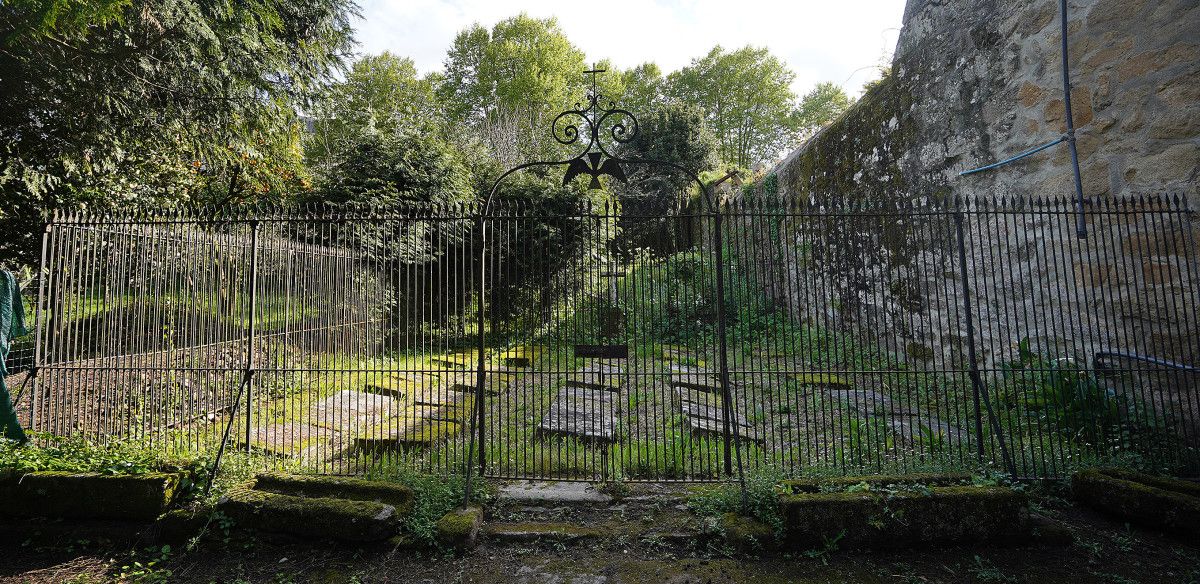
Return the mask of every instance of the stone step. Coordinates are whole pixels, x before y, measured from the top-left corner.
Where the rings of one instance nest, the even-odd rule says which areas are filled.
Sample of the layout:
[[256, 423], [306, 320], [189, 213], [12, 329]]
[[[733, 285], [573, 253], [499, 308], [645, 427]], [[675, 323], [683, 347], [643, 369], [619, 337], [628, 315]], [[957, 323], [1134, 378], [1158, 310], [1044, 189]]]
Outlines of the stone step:
[[522, 523], [502, 522], [483, 525], [482, 535], [486, 540], [499, 544], [512, 544], [519, 543], [524, 544], [547, 543], [557, 544], [576, 543], [599, 539], [605, 536], [605, 532], [596, 528], [570, 523]]
[[308, 538], [363, 542], [383, 540], [395, 534], [399, 528], [400, 516], [392, 505], [371, 501], [359, 501], [321, 497], [304, 497], [260, 491], [243, 487], [231, 490], [218, 502], [218, 508], [241, 527]]

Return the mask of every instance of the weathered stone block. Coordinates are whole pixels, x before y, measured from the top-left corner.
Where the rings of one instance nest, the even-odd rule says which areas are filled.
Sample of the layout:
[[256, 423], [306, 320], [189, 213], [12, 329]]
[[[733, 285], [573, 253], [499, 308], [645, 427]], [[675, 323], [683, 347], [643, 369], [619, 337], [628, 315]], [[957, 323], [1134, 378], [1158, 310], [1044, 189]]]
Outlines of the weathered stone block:
[[1026, 498], [1021, 494], [1006, 487], [950, 486], [892, 493], [848, 492], [795, 494], [782, 496], [780, 502], [785, 528], [785, 538], [792, 549], [809, 549], [840, 537], [839, 544], [845, 547], [895, 548], [928, 545], [958, 545], [991, 541], [1016, 541], [1028, 537]]
[[1159, 528], [1176, 534], [1192, 536], [1200, 535], [1200, 485], [1125, 471], [1109, 470], [1090, 470], [1078, 473], [1072, 477], [1072, 492], [1076, 498], [1087, 505], [1130, 522]]
[[317, 497], [309, 498], [240, 488], [232, 491], [219, 501], [218, 508], [239, 524], [247, 528], [311, 538], [325, 538], [361, 542], [382, 540], [394, 535], [399, 526], [399, 517], [394, 506], [370, 501], [359, 501]]
[[373, 481], [355, 478], [320, 475], [295, 475], [279, 473], [263, 473], [256, 477], [254, 486], [256, 490], [280, 494], [312, 498], [319, 497], [378, 502], [393, 506], [400, 515], [407, 514], [413, 504], [414, 494], [412, 489], [405, 485], [391, 482]]
[[453, 510], [442, 517], [436, 524], [437, 539], [440, 545], [451, 549], [462, 550], [473, 548], [476, 544], [483, 518], [482, 508], [475, 506], [470, 506], [465, 508]]
[[55, 471], [43, 471], [23, 474], [14, 472], [0, 473], [0, 514], [21, 517], [41, 517], [75, 519], [103, 519], [152, 520], [164, 512], [174, 499], [184, 477], [178, 473], [149, 473], [138, 475], [104, 475], [96, 473], [79, 473]]

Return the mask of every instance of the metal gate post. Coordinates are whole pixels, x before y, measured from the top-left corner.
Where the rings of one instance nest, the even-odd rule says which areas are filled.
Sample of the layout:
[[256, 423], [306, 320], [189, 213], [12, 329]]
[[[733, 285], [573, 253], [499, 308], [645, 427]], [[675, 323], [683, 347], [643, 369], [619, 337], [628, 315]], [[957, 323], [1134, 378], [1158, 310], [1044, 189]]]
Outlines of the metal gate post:
[[245, 388], [246, 394], [245, 411], [245, 435], [247, 439], [245, 448], [247, 453], [251, 452], [252, 415], [253, 383], [255, 368], [254, 348], [256, 336], [257, 285], [259, 256], [259, 241], [260, 223], [257, 219], [251, 223], [252, 232], [251, 243], [250, 288], [248, 334], [248, 340], [246, 360]]
[[486, 462], [483, 445], [483, 402], [485, 394], [485, 380], [486, 370], [484, 361], [485, 351], [485, 311], [486, 239], [484, 215], [487, 209], [486, 204], [480, 207], [475, 226], [479, 248], [478, 282], [476, 286], [477, 300], [477, 355], [476, 371], [477, 375], [476, 393], [471, 414], [467, 418], [469, 427], [467, 435], [468, 451], [464, 463], [465, 484], [462, 507], [469, 505], [472, 498], [473, 461], [478, 447], [478, 463], [480, 476], [484, 474]]
[[46, 307], [46, 285], [49, 278], [49, 271], [47, 263], [47, 253], [53, 230], [58, 218], [59, 213], [55, 212], [44, 226], [38, 278], [38, 292], [37, 311], [34, 316], [35, 340], [33, 369], [29, 372], [30, 380], [30, 407], [29, 430], [34, 431], [37, 427], [37, 420], [39, 388], [39, 377], [45, 356], [43, 349], [44, 336], [42, 327], [50, 325], [46, 317], [49, 312]]
[[713, 237], [717, 300], [720, 379], [722, 391], [725, 471], [727, 475], [733, 475], [732, 458], [736, 457], [738, 477], [744, 504], [746, 495], [744, 471], [738, 442], [740, 438], [738, 434], [739, 430], [736, 423], [731, 423], [730, 419], [733, 414], [733, 402], [730, 387], [728, 360], [727, 317], [725, 307], [723, 233], [723, 216], [718, 203], [713, 210], [714, 232]]
[[970, 288], [966, 257], [962, 209], [955, 209], [954, 216], [957, 243], [962, 301], [966, 327], [969, 368], [969, 376], [972, 382], [977, 440], [977, 454], [982, 463], [984, 456], [984, 438], [980, 403], [981, 397], [988, 414], [990, 425], [997, 438], [1005, 467], [1011, 478], [1016, 476], [1016, 470], [1006, 442], [1003, 430], [993, 409], [984, 383], [980, 373], [975, 343], [974, 319], [970, 295]]

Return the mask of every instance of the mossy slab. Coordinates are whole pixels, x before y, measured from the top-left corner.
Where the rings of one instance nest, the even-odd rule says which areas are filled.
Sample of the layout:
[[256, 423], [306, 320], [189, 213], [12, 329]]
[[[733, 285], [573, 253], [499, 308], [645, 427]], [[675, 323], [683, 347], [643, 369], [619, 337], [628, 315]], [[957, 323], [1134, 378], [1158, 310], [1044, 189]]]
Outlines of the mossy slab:
[[439, 367], [446, 369], [468, 369], [474, 367], [477, 362], [475, 353], [451, 353], [432, 358], [431, 363]]
[[776, 540], [776, 534], [770, 526], [753, 518], [740, 515], [736, 513], [726, 513], [720, 519], [719, 526], [728, 547], [740, 554], [750, 554], [763, 551], [774, 547]]
[[439, 544], [450, 549], [463, 550], [474, 547], [477, 541], [483, 518], [482, 508], [477, 506], [471, 506], [451, 511], [438, 520], [436, 527], [436, 536]]
[[785, 538], [791, 549], [798, 551], [818, 547], [829, 541], [838, 541], [840, 546], [856, 548], [893, 548], [929, 545], [959, 545], [987, 542], [1026, 540], [1029, 536], [1027, 501], [1024, 495], [1006, 487], [980, 486], [948, 486], [919, 490], [882, 493], [866, 492], [803, 493], [780, 496], [780, 508], [785, 528]]
[[598, 539], [606, 535], [602, 530], [575, 524], [556, 522], [543, 523], [539, 522], [526, 522], [522, 523], [497, 523], [486, 526], [483, 531], [486, 539], [500, 543], [562, 543], [577, 542], [583, 540]]
[[1194, 495], [1192, 487], [1175, 480], [1111, 470], [1084, 470], [1072, 476], [1072, 491], [1076, 499], [1097, 510], [1129, 522], [1160, 529], [1174, 534], [1194, 537], [1200, 535], [1200, 497]]
[[545, 346], [517, 346], [504, 351], [499, 354], [499, 360], [505, 366], [525, 368], [532, 366], [533, 362], [548, 352]]
[[383, 503], [318, 497], [303, 497], [267, 492], [243, 487], [231, 491], [219, 503], [218, 508], [241, 526], [256, 530], [286, 534], [307, 538], [323, 538], [362, 542], [383, 540], [394, 535], [399, 527], [399, 516], [394, 507]]
[[410, 487], [398, 483], [368, 480], [350, 477], [341, 477], [321, 475], [297, 475], [281, 473], [263, 473], [256, 477], [254, 486], [256, 490], [274, 493], [304, 497], [319, 497], [378, 502], [390, 505], [402, 516], [410, 512], [415, 494]]
[[19, 517], [38, 517], [80, 519], [151, 520], [164, 513], [176, 496], [185, 476], [180, 473], [149, 473], [137, 475], [110, 475], [53, 471], [28, 473], [0, 473], [0, 515]]

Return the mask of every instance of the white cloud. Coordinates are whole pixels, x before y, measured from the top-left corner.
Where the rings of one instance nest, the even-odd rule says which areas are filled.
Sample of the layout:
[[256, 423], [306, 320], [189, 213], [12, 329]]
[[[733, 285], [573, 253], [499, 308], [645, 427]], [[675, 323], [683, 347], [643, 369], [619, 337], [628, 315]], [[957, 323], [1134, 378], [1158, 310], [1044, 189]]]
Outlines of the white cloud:
[[797, 75], [793, 88], [800, 95], [820, 81], [834, 81], [854, 95], [865, 82], [878, 76], [875, 66], [891, 56], [899, 30], [905, 0], [772, 1], [768, 0], [611, 0], [604, 2], [584, 2], [557, 0], [527, 0], [520, 2], [477, 0], [365, 0], [361, 3], [362, 17], [356, 24], [361, 53], [377, 53], [385, 50], [412, 58], [421, 72], [439, 70], [456, 33], [475, 22], [490, 28], [495, 22], [523, 11], [538, 18], [556, 16], [569, 39], [592, 60], [608, 57], [620, 68], [630, 67], [646, 61], [655, 61], [665, 71], [672, 71], [707, 53], [716, 44], [735, 49], [748, 44], [767, 47], [785, 61]]

